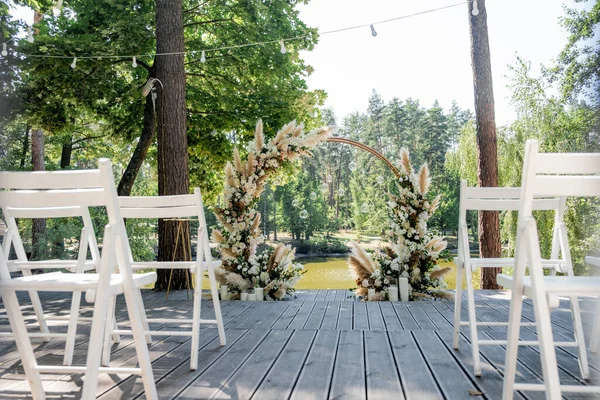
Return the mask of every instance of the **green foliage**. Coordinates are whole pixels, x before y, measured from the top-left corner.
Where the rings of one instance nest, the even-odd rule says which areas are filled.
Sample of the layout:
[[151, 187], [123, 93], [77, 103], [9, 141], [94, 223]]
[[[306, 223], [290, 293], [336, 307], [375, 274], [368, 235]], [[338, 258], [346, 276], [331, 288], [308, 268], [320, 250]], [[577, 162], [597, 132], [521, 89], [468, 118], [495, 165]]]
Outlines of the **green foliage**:
[[324, 254], [341, 253], [345, 253], [349, 251], [345, 243], [341, 240], [336, 238], [330, 237], [314, 237], [313, 239], [307, 240], [302, 241], [296, 248], [296, 253], [320, 253]]

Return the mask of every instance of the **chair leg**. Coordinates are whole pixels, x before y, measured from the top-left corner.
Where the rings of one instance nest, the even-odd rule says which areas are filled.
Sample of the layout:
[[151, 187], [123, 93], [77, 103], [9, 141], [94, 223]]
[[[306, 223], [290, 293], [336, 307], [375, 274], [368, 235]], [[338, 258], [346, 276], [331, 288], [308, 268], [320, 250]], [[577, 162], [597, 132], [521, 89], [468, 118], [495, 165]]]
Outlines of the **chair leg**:
[[112, 346], [112, 335], [113, 331], [117, 328], [114, 317], [115, 313], [116, 301], [115, 303], [116, 297], [112, 295], [107, 302], [107, 306], [106, 321], [104, 337], [102, 348], [102, 352], [101, 365], [105, 367], [110, 366], [110, 361]]
[[226, 346], [226, 338], [225, 334], [224, 327], [220, 305], [219, 294], [215, 275], [213, 267], [211, 266], [207, 267], [209, 278], [212, 298], [213, 304], [217, 325], [220, 341], [221, 346]]
[[[139, 308], [138, 312], [141, 319], [142, 325], [145, 332], [150, 331], [150, 329], [145, 309], [141, 292], [141, 288], [139, 288], [134, 291], [137, 298], [136, 303]], [[147, 344], [152, 343], [152, 338], [151, 334], [145, 334]]]
[[514, 397], [514, 386], [516, 378], [516, 373], [518, 349], [518, 344], [520, 335], [522, 308], [523, 300], [519, 290], [513, 288], [510, 305], [506, 352], [504, 371], [503, 400], [512, 400]]
[[[49, 329], [46, 322], [44, 313], [38, 293], [33, 290], [28, 291], [33, 308], [39, 325], [40, 331], [43, 333], [49, 333]], [[31, 276], [32, 274], [30, 270], [23, 270], [22, 272], [24, 276]], [[48, 342], [52, 339], [49, 337], [44, 337], [43, 340], [44, 342]]]
[[585, 345], [585, 341], [578, 298], [574, 296], [570, 298], [570, 300], [574, 331], [574, 336], [578, 346], [578, 360], [582, 379], [587, 380], [590, 376], [588, 359], [587, 355], [587, 351]]
[[479, 342], [476, 322], [477, 322], [474, 298], [474, 292], [472, 278], [472, 271], [469, 265], [465, 266], [467, 289], [468, 315], [470, 335], [471, 340], [474, 374], [477, 378], [481, 376], [481, 370], [479, 348]]
[[71, 311], [69, 319], [66, 342], [65, 347], [65, 352], [63, 360], [63, 365], [69, 366], [72, 364], [74, 349], [76, 335], [79, 316], [80, 307], [81, 299], [81, 292], [73, 292], [72, 297], [71, 307]]
[[[456, 286], [455, 297], [454, 320], [453, 349], [457, 350], [459, 349], [460, 333], [460, 329], [462, 302], [462, 288], [463, 268], [460, 262], [456, 262]], [[465, 278], [469, 280], [469, 277]]]
[[191, 347], [190, 366], [190, 370], [195, 371], [197, 368], [198, 362], [199, 340], [201, 310], [202, 285], [203, 270], [200, 268], [196, 270], [194, 282], [193, 307], [192, 329], [191, 336]]
[[124, 294], [128, 314], [131, 324], [131, 328], [138, 361], [142, 374], [141, 376], [144, 388], [146, 399], [151, 400], [158, 400], [158, 399], [150, 357], [146, 342], [148, 335], [145, 334], [145, 328], [144, 324], [145, 316], [145, 312], [140, 314], [139, 310], [143, 308], [143, 304], [139, 304], [140, 294], [140, 290], [124, 285]]
[[26, 377], [30, 387], [32, 394], [34, 400], [42, 400], [46, 399], [41, 379], [39, 372], [34, 368], [37, 364], [31, 343], [27, 331], [26, 327], [19, 305], [17, 297], [14, 291], [3, 293], [3, 299], [7, 312], [11, 329], [13, 333], [17, 348], [22, 360], [22, 363]]
[[82, 399], [92, 399], [96, 398], [96, 393], [103, 346], [102, 346], [105, 333], [106, 318], [109, 300], [108, 295], [105, 290], [97, 290], [96, 295], [88, 348], [86, 367], [86, 373], [82, 393]]
[[542, 366], [544, 384], [546, 388], [546, 398], [552, 400], [558, 400], [562, 398], [561, 393], [557, 362], [551, 324], [550, 313], [545, 294], [541, 293], [535, 293], [533, 299], [536, 322], [536, 326], [539, 343], [540, 355]]
[[590, 343], [590, 351], [595, 353], [598, 351], [598, 347], [600, 343], [600, 297], [596, 304], [596, 310], [593, 327], [591, 334]]

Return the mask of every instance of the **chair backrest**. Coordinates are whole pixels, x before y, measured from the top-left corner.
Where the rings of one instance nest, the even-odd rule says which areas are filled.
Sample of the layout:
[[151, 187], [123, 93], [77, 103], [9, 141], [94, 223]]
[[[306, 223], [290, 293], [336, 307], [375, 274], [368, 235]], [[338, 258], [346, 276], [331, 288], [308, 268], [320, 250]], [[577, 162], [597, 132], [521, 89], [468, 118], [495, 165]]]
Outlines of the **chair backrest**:
[[600, 153], [539, 153], [539, 146], [537, 140], [528, 140], [526, 144], [522, 180], [521, 203], [519, 209], [519, 218], [526, 218], [531, 216], [534, 209], [534, 197], [539, 196], [576, 196], [581, 197], [600, 196]]
[[[0, 207], [4, 209], [15, 210], [17, 214], [22, 213], [28, 208], [32, 214], [51, 216], [79, 212], [80, 208], [98, 206], [106, 208], [111, 234], [115, 236], [110, 239], [116, 246], [119, 269], [123, 268], [122, 273], [131, 272], [129, 259], [123, 256], [129, 251], [129, 245], [119, 207], [117, 194], [110, 161], [102, 158], [99, 162], [99, 168], [91, 170], [24, 172], [0, 172]], [[105, 243], [107, 238], [105, 229]]]
[[[458, 250], [461, 256], [469, 258], [469, 247], [467, 225], [467, 210], [486, 211], [518, 211], [521, 204], [521, 188], [517, 187], [468, 187], [466, 180], [462, 180], [460, 190], [459, 221], [459, 237]], [[555, 218], [554, 235], [552, 243], [551, 259], [558, 259], [559, 247], [557, 232], [558, 227], [564, 222], [564, 210], [566, 202], [566, 197], [550, 196], [542, 196], [533, 197], [532, 210], [555, 210]], [[562, 249], [563, 254], [566, 250]]]
[[20, 235], [18, 229], [16, 219], [21, 218], [52, 218], [81, 217], [83, 226], [79, 242], [79, 248], [78, 257], [71, 267], [78, 267], [82, 270], [87, 260], [87, 252], [89, 247], [92, 259], [92, 263], [95, 267], [100, 259], [98, 247], [93, 225], [88, 207], [81, 206], [63, 207], [51, 207], [35, 208], [15, 207], [11, 206], [2, 208], [5, 217], [7, 222], [7, 228], [2, 245], [5, 254], [8, 258], [10, 251], [11, 245], [14, 247], [17, 259], [21, 263], [29, 261]]
[[201, 193], [199, 188], [195, 188], [193, 194], [181, 195], [157, 196], [123, 196], [119, 197], [119, 202], [121, 209], [122, 218], [166, 219], [191, 218], [198, 218], [198, 237], [197, 260], [201, 260], [199, 256], [203, 253], [210, 258], [210, 249], [208, 239], [208, 235]]

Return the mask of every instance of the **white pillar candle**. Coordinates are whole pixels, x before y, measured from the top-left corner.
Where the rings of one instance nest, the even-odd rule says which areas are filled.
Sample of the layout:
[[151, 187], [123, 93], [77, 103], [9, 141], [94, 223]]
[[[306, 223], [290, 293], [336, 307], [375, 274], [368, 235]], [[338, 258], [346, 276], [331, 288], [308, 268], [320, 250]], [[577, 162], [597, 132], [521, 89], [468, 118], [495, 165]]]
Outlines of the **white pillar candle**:
[[372, 301], [375, 295], [375, 289], [368, 289], [368, 298], [367, 296], [368, 301]]
[[263, 301], [264, 299], [264, 289], [262, 288], [255, 288], [254, 291], [256, 295], [256, 301]]
[[390, 285], [388, 289], [388, 293], [389, 301], [398, 301], [398, 286], [394, 285]]
[[254, 293], [250, 293], [248, 294], [247, 295], [247, 300], [250, 301], [256, 301], [256, 294]]
[[222, 300], [227, 300], [228, 298], [228, 286], [226, 285], [221, 285], [220, 289], [221, 299]]
[[249, 300], [248, 299], [248, 293], [244, 292], [243, 291], [240, 295], [240, 300], [245, 301]]
[[409, 279], [400, 277], [398, 281], [399, 285], [399, 289], [400, 301], [409, 301], [409, 285], [408, 280]]

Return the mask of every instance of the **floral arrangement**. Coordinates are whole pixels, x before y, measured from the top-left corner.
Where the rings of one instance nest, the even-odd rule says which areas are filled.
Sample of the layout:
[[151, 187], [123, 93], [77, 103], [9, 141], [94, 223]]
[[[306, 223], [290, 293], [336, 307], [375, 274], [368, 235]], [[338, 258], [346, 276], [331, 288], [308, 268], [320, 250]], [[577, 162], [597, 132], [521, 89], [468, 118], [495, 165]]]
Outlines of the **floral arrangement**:
[[217, 272], [217, 279], [228, 286], [233, 293], [233, 298], [251, 287], [262, 287], [266, 296], [272, 299], [282, 299], [287, 294], [293, 292], [293, 287], [304, 272], [301, 264], [294, 263], [295, 251], [289, 246], [279, 245], [274, 249], [266, 245], [258, 252], [258, 247], [264, 240], [260, 230], [260, 213], [256, 211], [256, 206], [267, 180], [274, 176], [277, 169], [304, 155], [310, 155], [310, 149], [328, 138], [332, 130], [327, 126], [303, 134], [303, 126], [292, 122], [286, 125], [268, 142], [264, 141], [262, 120], [258, 120], [254, 138], [247, 146], [247, 158], [242, 160], [236, 147], [233, 152], [234, 160], [225, 166], [224, 206], [216, 209], [215, 214], [221, 226], [212, 232], [213, 240], [218, 243], [222, 256], [222, 266]]
[[446, 248], [447, 243], [440, 237], [431, 235], [427, 228], [427, 221], [439, 205], [440, 197], [438, 196], [431, 201], [427, 196], [431, 182], [428, 167], [424, 164], [418, 172], [413, 171], [408, 151], [401, 149], [401, 176], [398, 181], [398, 195], [389, 194], [388, 213], [390, 221], [390, 229], [385, 232], [392, 243], [391, 247], [376, 250], [373, 255], [369, 254], [357, 243], [352, 243], [352, 254], [349, 259], [349, 266], [356, 279], [357, 287], [356, 294], [365, 296], [371, 287], [377, 292], [374, 300], [384, 300], [387, 296], [389, 285], [396, 285], [400, 277], [408, 279], [411, 298], [422, 296], [426, 297], [438, 294], [434, 289], [445, 289], [446, 285], [443, 276], [450, 268], [439, 269], [436, 263], [440, 253]]

